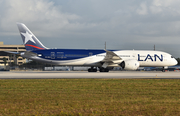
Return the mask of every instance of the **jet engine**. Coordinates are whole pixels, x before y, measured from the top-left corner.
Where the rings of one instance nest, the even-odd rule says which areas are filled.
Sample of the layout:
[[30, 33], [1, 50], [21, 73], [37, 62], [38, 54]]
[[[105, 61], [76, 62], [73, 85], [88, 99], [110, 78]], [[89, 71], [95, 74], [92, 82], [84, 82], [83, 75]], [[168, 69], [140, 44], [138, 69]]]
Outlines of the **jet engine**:
[[131, 60], [133, 59], [129, 60], [126, 60], [122, 62], [119, 64], [123, 69], [128, 70], [137, 70], [139, 66], [139, 62], [136, 60]]

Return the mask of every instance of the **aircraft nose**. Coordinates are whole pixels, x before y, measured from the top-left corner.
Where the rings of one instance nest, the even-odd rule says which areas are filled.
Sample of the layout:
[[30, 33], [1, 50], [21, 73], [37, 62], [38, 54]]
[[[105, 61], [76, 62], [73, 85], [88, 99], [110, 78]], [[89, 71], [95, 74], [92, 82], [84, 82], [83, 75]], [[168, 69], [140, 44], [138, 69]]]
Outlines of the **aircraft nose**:
[[173, 65], [177, 65], [178, 63], [176, 59], [174, 57], [173, 61]]

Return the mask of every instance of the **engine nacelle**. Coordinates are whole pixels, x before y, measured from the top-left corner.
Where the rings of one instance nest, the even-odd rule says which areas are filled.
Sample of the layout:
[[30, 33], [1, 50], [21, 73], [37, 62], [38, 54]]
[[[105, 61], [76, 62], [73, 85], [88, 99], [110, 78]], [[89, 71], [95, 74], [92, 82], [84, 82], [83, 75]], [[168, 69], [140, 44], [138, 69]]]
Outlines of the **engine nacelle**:
[[122, 62], [119, 64], [123, 69], [128, 70], [137, 70], [139, 67], [139, 62], [136, 60], [130, 59], [132, 60], [126, 60]]

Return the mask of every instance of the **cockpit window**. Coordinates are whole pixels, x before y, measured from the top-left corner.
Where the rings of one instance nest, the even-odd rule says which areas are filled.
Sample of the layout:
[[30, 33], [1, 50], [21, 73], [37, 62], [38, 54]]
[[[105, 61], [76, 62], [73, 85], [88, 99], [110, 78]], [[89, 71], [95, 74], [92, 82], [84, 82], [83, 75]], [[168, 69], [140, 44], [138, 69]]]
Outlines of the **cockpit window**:
[[172, 55], [171, 58], [174, 58]]

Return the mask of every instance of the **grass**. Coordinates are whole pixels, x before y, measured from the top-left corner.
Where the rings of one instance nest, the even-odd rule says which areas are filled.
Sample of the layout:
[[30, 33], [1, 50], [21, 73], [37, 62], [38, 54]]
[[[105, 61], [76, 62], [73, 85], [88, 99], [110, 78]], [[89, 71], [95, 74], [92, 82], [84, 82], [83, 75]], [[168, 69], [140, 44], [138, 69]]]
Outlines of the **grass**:
[[62, 115], [101, 115], [148, 115], [152, 116], [157, 115], [180, 115], [180, 80], [172, 79], [16, 79], [8, 80], [0, 80], [0, 115], [51, 115], [55, 116]]

